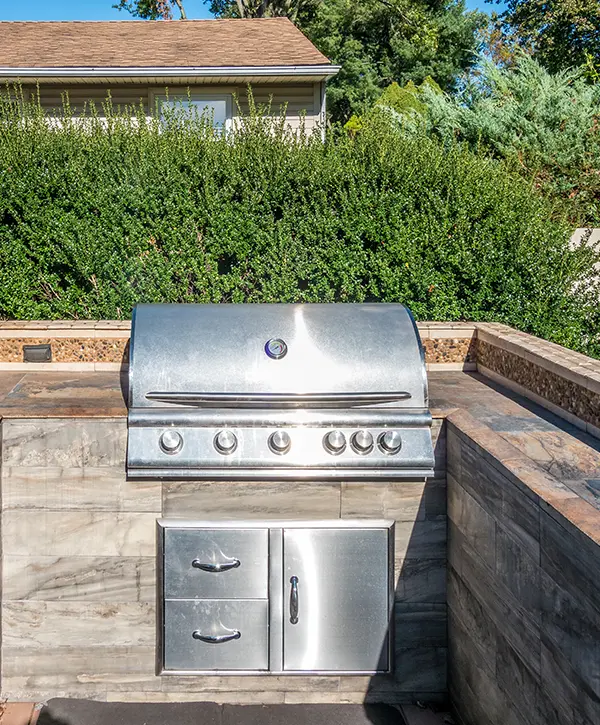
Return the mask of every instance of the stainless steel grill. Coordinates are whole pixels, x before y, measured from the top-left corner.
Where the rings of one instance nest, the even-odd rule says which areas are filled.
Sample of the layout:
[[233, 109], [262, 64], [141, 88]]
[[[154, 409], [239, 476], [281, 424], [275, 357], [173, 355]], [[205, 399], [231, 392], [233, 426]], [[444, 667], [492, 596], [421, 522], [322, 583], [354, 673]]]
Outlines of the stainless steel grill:
[[133, 478], [258, 480], [277, 479], [422, 479], [433, 474], [433, 454], [424, 357], [417, 329], [409, 310], [398, 304], [172, 305], [138, 305], [134, 311], [130, 351], [127, 474]]

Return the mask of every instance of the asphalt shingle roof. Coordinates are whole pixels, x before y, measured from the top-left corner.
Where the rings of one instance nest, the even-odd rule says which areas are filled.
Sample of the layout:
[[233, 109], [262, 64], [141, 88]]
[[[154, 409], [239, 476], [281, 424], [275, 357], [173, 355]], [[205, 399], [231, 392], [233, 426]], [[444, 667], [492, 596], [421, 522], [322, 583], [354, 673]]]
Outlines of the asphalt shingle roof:
[[160, 21], [52, 22], [0, 22], [0, 68], [82, 68], [191, 67], [288, 66], [329, 64], [328, 59], [286, 18], [263, 19], [185, 20]]

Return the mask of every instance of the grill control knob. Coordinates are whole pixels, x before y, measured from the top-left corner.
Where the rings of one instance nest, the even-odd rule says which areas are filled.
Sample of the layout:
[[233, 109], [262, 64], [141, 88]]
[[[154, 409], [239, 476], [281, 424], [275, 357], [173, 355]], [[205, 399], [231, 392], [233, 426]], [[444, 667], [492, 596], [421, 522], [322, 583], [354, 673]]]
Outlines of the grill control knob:
[[214, 440], [214, 446], [218, 452], [224, 455], [232, 454], [237, 449], [237, 439], [234, 433], [228, 430], [223, 430], [218, 432]]
[[167, 430], [160, 435], [159, 443], [160, 447], [164, 453], [172, 455], [178, 453], [181, 449], [183, 445], [183, 439], [180, 433], [174, 430]]
[[398, 453], [402, 445], [402, 440], [401, 435], [398, 431], [390, 430], [380, 435], [378, 442], [380, 447], [383, 452], [391, 455]]
[[291, 445], [291, 440], [289, 434], [284, 431], [276, 431], [269, 437], [268, 444], [270, 449], [275, 453], [281, 455], [287, 453]]
[[373, 447], [373, 436], [369, 431], [361, 430], [353, 434], [351, 441], [352, 448], [359, 454], [365, 454], [370, 452]]
[[341, 431], [333, 430], [326, 434], [323, 441], [324, 446], [327, 451], [333, 455], [337, 455], [343, 452], [346, 446], [346, 440], [345, 436]]

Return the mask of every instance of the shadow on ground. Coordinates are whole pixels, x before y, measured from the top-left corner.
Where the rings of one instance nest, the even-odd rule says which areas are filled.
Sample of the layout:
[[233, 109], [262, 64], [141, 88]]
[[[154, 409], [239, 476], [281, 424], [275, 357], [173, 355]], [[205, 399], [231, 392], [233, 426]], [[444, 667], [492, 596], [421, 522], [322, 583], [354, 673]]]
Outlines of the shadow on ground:
[[403, 720], [395, 708], [384, 705], [268, 705], [264, 706], [220, 705], [213, 703], [175, 703], [169, 704], [139, 703], [105, 703], [85, 700], [53, 699], [41, 710], [37, 725], [370, 725], [403, 725]]

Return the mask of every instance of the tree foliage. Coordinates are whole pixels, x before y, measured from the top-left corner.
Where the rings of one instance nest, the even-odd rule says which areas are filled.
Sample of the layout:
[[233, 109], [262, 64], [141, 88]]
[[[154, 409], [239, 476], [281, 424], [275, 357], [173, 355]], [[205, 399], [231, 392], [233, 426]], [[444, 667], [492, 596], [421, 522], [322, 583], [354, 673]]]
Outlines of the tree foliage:
[[135, 17], [138, 17], [142, 19], [155, 20], [161, 19], [166, 20], [173, 18], [173, 12], [176, 7], [178, 11], [180, 19], [186, 19], [186, 15], [183, 0], [120, 0], [118, 4], [112, 6], [119, 10], [125, 10]]
[[[431, 75], [443, 88], [451, 88], [459, 74], [472, 65], [476, 58], [478, 46], [477, 32], [487, 21], [482, 13], [465, 11], [464, 0], [273, 0], [253, 4], [266, 6], [265, 14], [288, 15], [325, 55], [342, 68], [328, 84], [328, 106], [332, 120], [347, 121], [351, 115], [364, 113], [391, 82], [405, 83], [410, 80], [418, 82]], [[218, 17], [240, 17], [239, 2], [235, 0], [211, 0], [210, 9]]]
[[103, 118], [73, 117], [73, 108], [51, 125], [36, 103], [6, 99], [0, 103], [0, 316], [15, 318], [128, 318], [135, 302], [318, 302], [385, 301], [406, 303], [420, 319], [463, 319], [500, 321], [600, 356], [598, 294], [586, 286], [595, 260], [591, 250], [568, 250], [568, 225], [553, 219], [553, 209], [524, 182], [501, 165], [455, 144], [447, 146], [425, 137], [411, 138], [387, 124], [375, 123], [352, 139], [345, 134], [302, 136], [286, 130], [285, 118], [270, 120], [259, 113], [241, 118], [234, 134], [222, 135], [198, 118], [147, 119], [144, 107], [121, 115], [108, 103], [102, 110]]
[[511, 169], [533, 180], [535, 186], [562, 202], [572, 222], [600, 226], [600, 84], [587, 83], [582, 70], [561, 71], [552, 75], [531, 57], [521, 55], [513, 67], [500, 67], [490, 62], [483, 62], [477, 76], [468, 80], [461, 93], [452, 96], [444, 94], [427, 84], [416, 90], [416, 99], [427, 108], [418, 114], [415, 106], [395, 116], [404, 131], [420, 133], [425, 129], [428, 134], [437, 136], [450, 146], [457, 141], [465, 142], [475, 150], [482, 150], [506, 161]]
[[203, 0], [210, 5], [210, 10], [216, 17], [225, 18], [254, 18], [287, 16], [295, 23], [300, 13], [317, 4], [318, 0]]
[[[535, 58], [552, 72], [577, 67], [582, 67], [591, 62], [597, 66], [600, 61], [600, 3], [596, 0], [507, 0], [505, 11], [496, 16], [494, 32], [492, 38], [501, 55], [507, 48], [518, 47], [532, 53]], [[509, 51], [509, 57], [513, 54]]]

